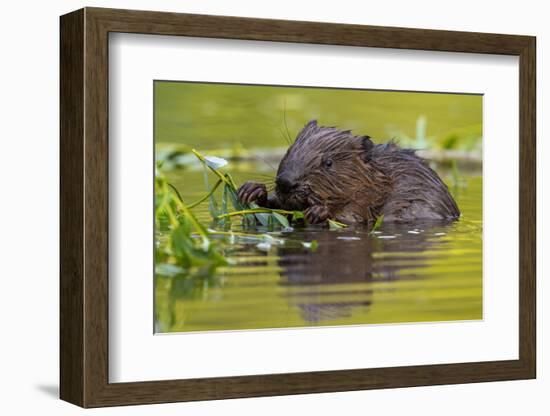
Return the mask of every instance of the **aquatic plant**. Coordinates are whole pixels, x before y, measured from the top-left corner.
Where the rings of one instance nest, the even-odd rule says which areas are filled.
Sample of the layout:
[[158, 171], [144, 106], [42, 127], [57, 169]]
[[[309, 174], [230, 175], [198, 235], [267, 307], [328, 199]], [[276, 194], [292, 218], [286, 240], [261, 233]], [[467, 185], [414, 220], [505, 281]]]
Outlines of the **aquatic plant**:
[[335, 220], [328, 219], [327, 221], [330, 230], [335, 230], [345, 228], [349, 227], [347, 225], [342, 223]]
[[382, 225], [384, 219], [384, 215], [382, 213], [376, 220], [370, 232], [372, 234], [379, 229]]
[[[273, 231], [276, 227], [282, 230], [291, 230], [291, 223], [303, 218], [303, 212], [262, 208], [254, 204], [243, 204], [238, 198], [236, 185], [230, 174], [219, 170], [229, 163], [223, 158], [212, 156], [205, 156], [193, 149], [191, 151], [204, 166], [205, 195], [190, 204], [186, 204], [177, 188], [170, 183], [161, 171], [161, 164], [157, 165], [155, 180], [155, 217], [157, 233], [155, 256], [156, 264], [155, 271], [157, 275], [171, 277], [180, 276], [211, 276], [217, 267], [231, 263], [224, 251], [227, 247], [238, 242], [252, 244], [265, 251], [273, 246], [295, 246], [313, 250], [318, 246], [315, 241], [305, 243], [283, 238], [276, 238], [269, 234], [253, 232], [246, 233], [231, 230], [231, 218], [239, 217], [244, 228], [260, 224]], [[206, 201], [215, 226], [223, 229], [209, 228], [200, 222], [191, 210]], [[209, 186], [208, 172], [212, 172], [217, 179], [213, 187]], [[221, 203], [216, 200], [215, 192], [222, 185]]]
[[[210, 156], [204, 156], [193, 148], [191, 151], [203, 165], [204, 171], [204, 180], [207, 191], [207, 195], [199, 200], [193, 207], [209, 198], [209, 210], [212, 217], [215, 222], [222, 225], [230, 224], [231, 218], [238, 216], [242, 219], [243, 226], [254, 226], [259, 224], [272, 230], [275, 226], [286, 228], [291, 227], [291, 223], [304, 218], [303, 212], [299, 211], [292, 211], [259, 207], [256, 203], [247, 204], [240, 201], [237, 195], [237, 187], [231, 175], [227, 172], [223, 173], [220, 169], [228, 164], [226, 160], [222, 158]], [[214, 195], [214, 191], [221, 185], [223, 186], [221, 204], [218, 203]], [[218, 178], [213, 187], [209, 188], [208, 172], [212, 173]], [[233, 207], [233, 211], [229, 211], [229, 201]]]
[[169, 184], [166, 178], [157, 168], [155, 179], [155, 213], [156, 229], [160, 230], [157, 235], [155, 255], [156, 259], [156, 273], [162, 275], [175, 275], [192, 271], [202, 274], [209, 274], [218, 266], [228, 264], [219, 242], [212, 239], [210, 233], [204, 225], [199, 222], [188, 206], [184, 203], [176, 189]]

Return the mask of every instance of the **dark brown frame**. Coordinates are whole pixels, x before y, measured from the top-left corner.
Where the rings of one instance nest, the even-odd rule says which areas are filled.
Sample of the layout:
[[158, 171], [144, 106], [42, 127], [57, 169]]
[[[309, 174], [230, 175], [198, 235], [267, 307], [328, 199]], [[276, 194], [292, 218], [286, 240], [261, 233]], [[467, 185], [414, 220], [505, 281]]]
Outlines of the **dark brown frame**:
[[[536, 378], [535, 280], [536, 246], [535, 110], [536, 38], [524, 36], [351, 25], [156, 12], [85, 8], [60, 17], [61, 59], [60, 124], [61, 128], [60, 303], [60, 395], [63, 400], [85, 407], [90, 407], [342, 391]], [[511, 55], [519, 56], [520, 74], [520, 140], [518, 144], [520, 155], [520, 188], [519, 347], [519, 360], [280, 374], [126, 383], [109, 383], [108, 376], [108, 81], [108, 34], [118, 32], [356, 46]]]

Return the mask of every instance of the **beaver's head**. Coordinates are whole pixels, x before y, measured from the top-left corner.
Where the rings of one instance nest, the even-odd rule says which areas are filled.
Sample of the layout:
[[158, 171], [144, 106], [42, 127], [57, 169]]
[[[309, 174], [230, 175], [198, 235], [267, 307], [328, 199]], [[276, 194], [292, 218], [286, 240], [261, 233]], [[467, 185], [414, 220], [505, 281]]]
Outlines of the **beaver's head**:
[[373, 144], [369, 136], [355, 136], [348, 130], [343, 131], [333, 127], [318, 126], [316, 120], [311, 120], [299, 133], [295, 141], [288, 149], [279, 166], [276, 179], [276, 194], [282, 205], [287, 209], [302, 210], [311, 205], [320, 204], [329, 206], [343, 204], [353, 198], [353, 190], [361, 186], [361, 179], [365, 174], [365, 170], [370, 159]]

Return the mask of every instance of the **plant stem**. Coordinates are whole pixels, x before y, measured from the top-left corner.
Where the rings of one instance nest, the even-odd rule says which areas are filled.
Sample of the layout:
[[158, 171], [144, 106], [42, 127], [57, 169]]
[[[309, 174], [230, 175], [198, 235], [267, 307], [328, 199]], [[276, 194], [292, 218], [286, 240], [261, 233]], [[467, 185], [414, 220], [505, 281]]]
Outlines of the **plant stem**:
[[258, 234], [248, 233], [229, 231], [221, 231], [210, 229], [208, 229], [209, 233], [215, 235], [235, 236], [242, 237], [256, 237], [264, 235], [262, 234]]
[[180, 201], [183, 202], [183, 197], [182, 199], [181, 195], [175, 186], [168, 182], [166, 182], [168, 186], [172, 189], [177, 196]]
[[[187, 204], [187, 208], [192, 209], [196, 206], [200, 204], [209, 198], [215, 191], [222, 182], [221, 180], [218, 180], [216, 183], [208, 193], [204, 196], [198, 200], [188, 205]], [[181, 201], [181, 196], [180, 199]]]
[[183, 202], [182, 204], [181, 202], [181, 207], [187, 217], [195, 227], [196, 228], [198, 233], [204, 238], [202, 239], [208, 239], [208, 232], [204, 227], [196, 218]]
[[254, 214], [261, 213], [266, 213], [268, 214], [277, 213], [285, 215], [292, 215], [295, 213], [292, 211], [283, 210], [279, 209], [265, 209], [259, 208], [261, 209], [253, 209], [237, 211], [232, 212], [225, 214], [219, 215], [216, 219], [221, 219], [226, 217], [230, 217], [240, 215]]

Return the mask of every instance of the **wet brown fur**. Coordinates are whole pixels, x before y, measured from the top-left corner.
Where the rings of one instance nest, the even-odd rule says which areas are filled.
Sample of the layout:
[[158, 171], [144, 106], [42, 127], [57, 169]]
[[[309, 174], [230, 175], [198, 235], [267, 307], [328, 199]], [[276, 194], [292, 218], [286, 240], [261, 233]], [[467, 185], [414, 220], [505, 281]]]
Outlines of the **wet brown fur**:
[[[347, 223], [361, 223], [370, 224], [383, 214], [385, 221], [454, 220], [461, 214], [446, 186], [425, 160], [416, 155], [414, 150], [401, 148], [393, 142], [378, 145], [374, 145], [368, 136], [355, 136], [348, 130], [319, 126], [313, 119], [301, 131], [282, 159], [277, 172], [277, 184], [274, 194], [269, 196], [257, 187], [245, 185], [239, 195], [244, 199], [256, 192], [253, 196], [261, 205], [296, 210], [304, 210], [310, 222], [321, 222], [328, 218]], [[294, 185], [291, 190], [284, 189], [280, 186], [282, 177]]]

